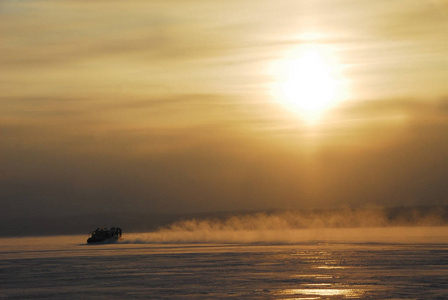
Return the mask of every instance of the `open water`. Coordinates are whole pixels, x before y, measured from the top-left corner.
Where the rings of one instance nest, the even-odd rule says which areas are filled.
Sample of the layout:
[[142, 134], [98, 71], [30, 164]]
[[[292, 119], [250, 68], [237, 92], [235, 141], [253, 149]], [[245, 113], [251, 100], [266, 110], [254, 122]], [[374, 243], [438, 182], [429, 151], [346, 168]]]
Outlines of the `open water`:
[[[328, 231], [318, 239], [308, 239], [290, 242], [281, 239], [263, 238], [263, 234], [257, 233], [258, 241], [251, 238], [249, 243], [237, 238], [232, 240], [229, 235], [218, 232], [212, 233], [220, 242], [198, 233], [194, 241], [176, 239], [172, 236], [165, 239], [163, 243], [151, 241], [151, 233], [125, 235], [122, 241], [113, 244], [85, 245], [86, 236], [71, 236], [8, 238], [0, 239], [0, 299], [448, 299], [448, 227], [435, 228], [375, 229], [368, 230], [360, 229]], [[310, 232], [298, 230], [294, 233], [310, 236]]]

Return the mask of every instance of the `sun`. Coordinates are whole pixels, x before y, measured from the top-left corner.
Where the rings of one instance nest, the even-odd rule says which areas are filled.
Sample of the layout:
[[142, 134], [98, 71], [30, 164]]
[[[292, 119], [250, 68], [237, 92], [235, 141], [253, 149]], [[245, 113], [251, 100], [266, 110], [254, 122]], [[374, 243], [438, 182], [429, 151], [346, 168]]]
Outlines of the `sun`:
[[317, 123], [325, 112], [336, 105], [343, 99], [344, 89], [344, 80], [341, 70], [341, 65], [337, 60], [333, 52], [327, 47], [319, 45], [308, 44], [299, 47], [286, 55], [278, 64], [275, 73], [276, 80], [274, 84], [274, 95], [278, 102], [287, 108], [299, 114], [302, 119], [308, 124], [313, 124]]

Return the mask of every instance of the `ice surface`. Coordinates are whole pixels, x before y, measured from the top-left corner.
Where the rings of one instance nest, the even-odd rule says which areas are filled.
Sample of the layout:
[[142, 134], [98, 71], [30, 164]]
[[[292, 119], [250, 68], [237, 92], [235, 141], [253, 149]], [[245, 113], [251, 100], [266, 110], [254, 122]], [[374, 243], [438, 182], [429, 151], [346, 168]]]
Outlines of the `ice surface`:
[[448, 299], [448, 227], [429, 228], [352, 229], [296, 230], [297, 237], [293, 238], [295, 232], [239, 232], [222, 232], [206, 233], [192, 232], [188, 235], [177, 232], [159, 232], [143, 234], [127, 234], [120, 243], [103, 245], [85, 245], [86, 236], [67, 236], [31, 238], [10, 238], [0, 239], [0, 298], [12, 299], [231, 299]]

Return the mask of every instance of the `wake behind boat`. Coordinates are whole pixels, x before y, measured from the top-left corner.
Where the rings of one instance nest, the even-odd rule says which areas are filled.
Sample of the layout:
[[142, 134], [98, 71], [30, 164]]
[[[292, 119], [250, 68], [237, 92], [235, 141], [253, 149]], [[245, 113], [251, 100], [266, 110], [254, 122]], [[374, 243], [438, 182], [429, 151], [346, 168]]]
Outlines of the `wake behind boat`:
[[96, 230], [92, 232], [90, 237], [87, 239], [87, 243], [92, 243], [107, 242], [105, 243], [117, 241], [122, 235], [122, 229], [117, 227], [113, 227], [109, 229], [105, 228], [97, 228]]

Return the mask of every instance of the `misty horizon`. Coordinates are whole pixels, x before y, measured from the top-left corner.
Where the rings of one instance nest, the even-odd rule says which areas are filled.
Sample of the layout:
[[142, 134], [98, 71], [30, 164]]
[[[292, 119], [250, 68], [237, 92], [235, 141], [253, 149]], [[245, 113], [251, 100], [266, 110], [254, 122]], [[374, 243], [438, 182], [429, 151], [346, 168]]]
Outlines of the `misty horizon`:
[[439, 227], [448, 225], [448, 206], [416, 206], [412, 207], [394, 207], [319, 209], [219, 212], [172, 214], [159, 214], [139, 212], [131, 213], [122, 212], [103, 214], [88, 214], [57, 216], [49, 217], [5, 218], [0, 221], [0, 225], [3, 229], [0, 236], [24, 236], [28, 235], [37, 236], [75, 234], [87, 234], [96, 228], [119, 226], [124, 230], [125, 235], [131, 233], [157, 232], [161, 233], [169, 231], [176, 232], [190, 232], [211, 231], [215, 232], [228, 231], [262, 231], [269, 230], [280, 231], [285, 230], [331, 228], [370, 228], [393, 227]]

